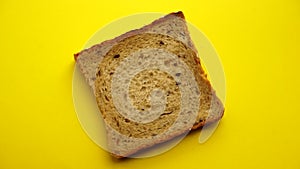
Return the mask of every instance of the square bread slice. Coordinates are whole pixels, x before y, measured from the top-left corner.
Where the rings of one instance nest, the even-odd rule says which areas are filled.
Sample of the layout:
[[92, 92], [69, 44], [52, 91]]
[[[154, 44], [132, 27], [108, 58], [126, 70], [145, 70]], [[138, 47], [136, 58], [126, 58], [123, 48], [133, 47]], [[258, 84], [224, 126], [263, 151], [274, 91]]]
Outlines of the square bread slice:
[[[97, 102], [99, 108], [106, 125], [108, 144], [109, 151], [116, 157], [127, 157], [139, 151], [169, 140], [188, 131], [200, 128], [207, 124], [215, 122], [222, 118], [224, 111], [224, 107], [220, 100], [216, 95], [204, 71], [201, 66], [196, 49], [190, 37], [185, 19], [182, 12], [176, 12], [167, 15], [154, 21], [150, 24], [138, 29], [130, 31], [115, 38], [93, 46], [74, 55], [75, 60], [86, 80], [94, 92]], [[166, 106], [155, 117], [158, 119], [154, 120], [135, 122], [142, 116], [151, 119], [156, 119], [148, 114], [156, 110], [151, 106], [156, 103], [148, 100], [156, 95], [161, 96], [165, 102]], [[148, 71], [141, 71], [131, 76], [132, 78], [126, 87], [124, 77], [135, 69], [129, 70], [132, 65], [142, 65]], [[195, 82], [188, 82], [190, 78], [181, 72], [171, 71], [171, 66], [181, 67], [181, 70], [186, 73], [190, 72]], [[191, 111], [181, 108], [182, 104], [188, 105], [190, 102], [189, 108], [197, 111], [195, 116], [191, 115]], [[126, 107], [126, 102], [130, 102], [137, 111], [135, 112], [131, 109]], [[120, 112], [123, 108], [127, 109], [127, 115], [133, 118], [127, 118]], [[181, 90], [184, 88], [191, 88], [192, 83], [196, 84], [195, 89]], [[194, 105], [191, 101], [195, 97], [199, 101]], [[124, 71], [120, 71], [117, 67], [123, 64]], [[146, 66], [155, 64], [156, 68], [150, 69]], [[174, 55], [179, 60], [178, 62], [171, 59]], [[166, 71], [161, 71], [156, 67], [161, 67]], [[180, 114], [183, 118], [176, 122]], [[180, 101], [184, 96], [186, 101]], [[112, 100], [117, 100], [116, 106]], [[163, 129], [170, 128], [168, 132]], [[122, 92], [128, 90], [127, 94]], [[148, 63], [140, 63], [144, 61]], [[154, 60], [152, 55], [155, 55]], [[169, 74], [165, 72], [172, 72]]]

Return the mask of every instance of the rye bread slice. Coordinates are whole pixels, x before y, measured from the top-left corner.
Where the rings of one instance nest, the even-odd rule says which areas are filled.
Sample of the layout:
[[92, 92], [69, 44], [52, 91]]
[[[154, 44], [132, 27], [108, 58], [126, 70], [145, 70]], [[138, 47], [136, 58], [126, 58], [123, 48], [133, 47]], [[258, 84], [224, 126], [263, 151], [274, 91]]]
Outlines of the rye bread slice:
[[[224, 108], [221, 102], [215, 93], [206, 77], [206, 75], [201, 66], [199, 58], [197, 56], [197, 51], [192, 42], [182, 12], [177, 12], [165, 16], [142, 28], [128, 32], [116, 38], [101, 43], [74, 55], [76, 61], [79, 67], [95, 94], [99, 108], [107, 125], [107, 131], [108, 147], [113, 155], [117, 157], [127, 157], [141, 150], [171, 139], [191, 129], [196, 129], [210, 123], [217, 121], [223, 116]], [[110, 94], [110, 85], [115, 69], [122, 60], [127, 57], [130, 52], [139, 51], [141, 49], [150, 47], [157, 49], [156, 52], [160, 53], [160, 49], [166, 50], [177, 56], [181, 56], [181, 60], [187, 65], [195, 77], [201, 94], [199, 97], [199, 111], [194, 120], [188, 120], [188, 115], [173, 129], [168, 134], [161, 134], [166, 130], [162, 130], [162, 125], [171, 125], [167, 122], [177, 118], [179, 113], [178, 96], [183, 94], [179, 92], [180, 81], [179, 83], [165, 72], [153, 69], [148, 71], [143, 72], [133, 80], [129, 88], [131, 96], [131, 100], [136, 109], [141, 111], [149, 109], [149, 93], [155, 86], [144, 86], [138, 83], [146, 77], [154, 76], [156, 78], [148, 80], [148, 82], [154, 82], [163, 90], [171, 91], [171, 93], [167, 93], [166, 101], [167, 105], [165, 111], [160, 114], [160, 121], [155, 121], [154, 128], [151, 124], [142, 129], [143, 125], [139, 126], [139, 124], [120, 116], [112, 104], [112, 97]], [[151, 137], [150, 141], [141, 140], [140, 142], [130, 138], [132, 137], [140, 139]], [[128, 138], [121, 137], [115, 131], [118, 131]], [[124, 48], [129, 49], [127, 54], [122, 53]], [[142, 51], [144, 55], [151, 51]], [[192, 121], [192, 125], [188, 124]], [[179, 48], [183, 50], [176, 50]], [[174, 74], [176, 76], [181, 74]], [[134, 125], [128, 125], [129, 123]]]

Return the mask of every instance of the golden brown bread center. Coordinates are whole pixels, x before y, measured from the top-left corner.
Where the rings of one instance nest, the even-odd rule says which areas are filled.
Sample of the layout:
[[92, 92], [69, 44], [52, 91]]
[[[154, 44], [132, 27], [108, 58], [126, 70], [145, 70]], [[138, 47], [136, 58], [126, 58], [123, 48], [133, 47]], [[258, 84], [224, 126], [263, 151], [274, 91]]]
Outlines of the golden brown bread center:
[[[200, 83], [201, 76], [198, 70], [202, 71], [198, 62], [197, 56], [193, 50], [187, 47], [183, 43], [165, 35], [145, 33], [133, 36], [125, 39], [113, 47], [105, 56], [99, 66], [95, 86], [97, 103], [100, 110], [107, 125], [108, 125], [123, 135], [136, 138], [151, 138], [165, 132], [177, 120], [180, 112], [184, 114], [182, 121], [177, 123], [186, 129], [191, 128], [195, 121], [198, 112], [200, 101], [199, 97], [200, 93], [198, 87]], [[143, 69], [134, 73], [129, 70], [139, 70], [127, 61], [131, 59], [132, 55], [137, 55], [137, 58], [133, 60], [136, 64], [141, 65], [145, 64], [153, 68]], [[184, 92], [186, 99], [182, 100], [181, 89], [185, 87], [188, 92]], [[168, 72], [156, 68], [161, 64]], [[155, 102], [155, 97], [161, 97], [161, 101]], [[130, 76], [129, 80], [121, 81], [126, 76]], [[189, 106], [181, 107], [183, 102]], [[128, 93], [120, 94], [124, 91], [129, 91]], [[193, 95], [197, 95], [193, 98], [187, 98]], [[146, 61], [150, 56], [152, 60]], [[123, 69], [119, 70], [123, 65]], [[129, 108], [132, 104], [133, 108]], [[154, 49], [152, 54], [151, 49]], [[188, 100], [195, 100], [191, 102]], [[143, 49], [149, 49], [148, 51]], [[172, 55], [171, 59], [169, 55]], [[117, 83], [112, 83], [118, 81]], [[125, 104], [130, 103], [130, 105]]]
[[[181, 94], [177, 83], [173, 77], [169, 74], [160, 70], [156, 69], [150, 70], [144, 70], [140, 72], [131, 80], [129, 88], [129, 94], [130, 100], [134, 107], [138, 110], [140, 114], [146, 114], [153, 120], [152, 124], [158, 124], [157, 128], [159, 129], [157, 134], [164, 132], [172, 125], [174, 121], [170, 121], [169, 118], [176, 119], [180, 110], [180, 104]], [[154, 100], [153, 97], [160, 97], [158, 101], [165, 99], [167, 101], [161, 104], [165, 104], [165, 108], [163, 111], [156, 113], [156, 117], [154, 114], [155, 119], [150, 116], [153, 115], [153, 111], [150, 111], [160, 106], [155, 103], [151, 102], [151, 100]], [[151, 95], [155, 95], [151, 98]]]

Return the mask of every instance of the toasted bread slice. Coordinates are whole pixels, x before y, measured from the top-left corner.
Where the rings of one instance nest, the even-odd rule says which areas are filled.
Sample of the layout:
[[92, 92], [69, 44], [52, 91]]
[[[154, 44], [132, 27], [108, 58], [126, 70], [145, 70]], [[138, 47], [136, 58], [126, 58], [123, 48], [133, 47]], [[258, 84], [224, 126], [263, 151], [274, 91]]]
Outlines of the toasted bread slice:
[[[202, 68], [194, 45], [189, 34], [184, 16], [182, 12], [177, 12], [165, 16], [139, 29], [133, 30], [111, 40], [105, 41], [81, 52], [74, 55], [76, 61], [81, 71], [94, 92], [97, 100], [98, 106], [106, 124], [108, 144], [109, 151], [116, 157], [127, 157], [141, 150], [169, 140], [190, 130], [199, 128], [207, 124], [220, 120], [223, 115], [224, 108], [220, 100], [216, 95]], [[144, 119], [139, 117], [126, 118], [120, 111], [126, 102], [132, 102], [134, 108], [142, 114], [149, 113], [151, 108], [151, 104], [149, 98], [154, 88], [164, 91], [165, 109], [157, 115], [157, 119], [146, 115], [146, 121], [137, 122], [131, 119]], [[135, 75], [127, 86], [125, 85], [126, 67], [123, 72], [118, 71], [118, 66], [126, 64], [130, 65], [145, 61], [146, 59], [147, 63], [138, 63], [141, 65], [150, 65], [154, 62], [158, 65], [163, 65], [164, 72], [156, 68], [143, 70]], [[171, 70], [172, 65], [176, 67], [182, 67], [182, 72], [175, 72]], [[189, 110], [183, 111], [180, 106], [190, 104]], [[120, 92], [130, 90], [124, 97], [120, 97]], [[194, 84], [197, 88], [189, 90], [190, 84]], [[119, 108], [113, 102], [114, 98], [120, 104]], [[135, 114], [128, 109], [126, 115]], [[188, 71], [194, 78], [187, 77]], [[197, 110], [196, 114], [191, 114], [192, 110]], [[145, 56], [145, 60], [139, 60], [137, 59]], [[153, 59], [151, 55], [160, 56]], [[198, 102], [192, 101], [195, 97]], [[134, 59], [130, 59], [130, 55]], [[115, 85], [111, 82], [115, 81]], [[182, 90], [185, 86], [186, 90]], [[142, 81], [146, 83], [141, 84]]]

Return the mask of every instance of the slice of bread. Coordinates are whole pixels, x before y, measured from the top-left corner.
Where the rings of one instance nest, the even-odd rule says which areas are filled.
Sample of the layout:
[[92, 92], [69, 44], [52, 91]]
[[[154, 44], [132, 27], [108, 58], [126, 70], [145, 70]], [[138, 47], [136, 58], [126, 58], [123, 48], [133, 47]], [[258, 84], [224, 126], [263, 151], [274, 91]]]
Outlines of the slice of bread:
[[[166, 141], [183, 134], [192, 129], [196, 129], [213, 122], [220, 120], [223, 115], [224, 108], [220, 100], [216, 95], [201, 66], [200, 61], [197, 55], [197, 51], [190, 37], [184, 17], [183, 12], [177, 12], [165, 16], [139, 29], [133, 30], [111, 40], [106, 41], [84, 50], [74, 55], [76, 61], [79, 67], [95, 94], [99, 109], [106, 124], [108, 144], [109, 151], [116, 157], [127, 157], [141, 150]], [[133, 104], [131, 108], [127, 103]]]

